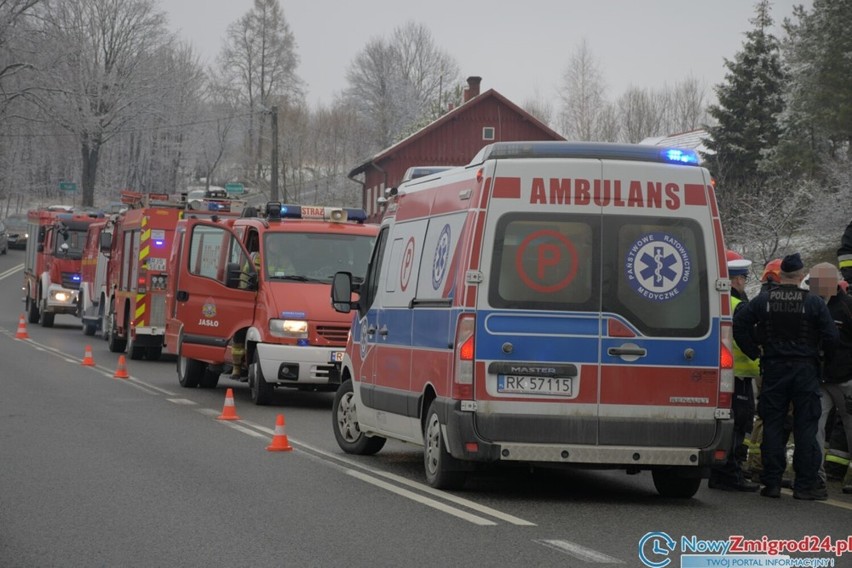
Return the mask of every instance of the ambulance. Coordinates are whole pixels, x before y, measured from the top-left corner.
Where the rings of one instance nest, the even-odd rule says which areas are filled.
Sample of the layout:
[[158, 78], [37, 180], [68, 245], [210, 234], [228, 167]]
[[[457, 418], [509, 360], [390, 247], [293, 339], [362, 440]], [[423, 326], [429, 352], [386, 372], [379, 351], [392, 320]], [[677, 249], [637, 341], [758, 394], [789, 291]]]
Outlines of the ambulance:
[[178, 383], [185, 388], [214, 388], [222, 377], [248, 382], [252, 400], [260, 406], [271, 403], [275, 387], [314, 391], [335, 391], [340, 383], [340, 367], [352, 317], [334, 311], [329, 300], [332, 277], [343, 269], [356, 281], [363, 277], [379, 227], [363, 223], [366, 217], [364, 210], [300, 205], [285, 205], [272, 201], [261, 212], [251, 206], [237, 219], [204, 219], [189, 215], [178, 225], [169, 261], [166, 318], [166, 351], [177, 356]]
[[472, 470], [502, 463], [649, 471], [661, 496], [692, 498], [713, 464], [724, 461], [732, 430], [733, 369], [730, 294], [722, 229], [711, 177], [693, 151], [649, 146], [561, 142], [522, 142], [488, 144], [468, 165], [403, 183], [389, 201], [364, 282], [344, 272], [335, 275], [331, 297], [336, 310], [356, 312], [333, 408], [333, 431], [342, 450], [355, 454], [374, 454], [391, 438], [423, 446], [426, 481], [435, 488], [461, 488]]

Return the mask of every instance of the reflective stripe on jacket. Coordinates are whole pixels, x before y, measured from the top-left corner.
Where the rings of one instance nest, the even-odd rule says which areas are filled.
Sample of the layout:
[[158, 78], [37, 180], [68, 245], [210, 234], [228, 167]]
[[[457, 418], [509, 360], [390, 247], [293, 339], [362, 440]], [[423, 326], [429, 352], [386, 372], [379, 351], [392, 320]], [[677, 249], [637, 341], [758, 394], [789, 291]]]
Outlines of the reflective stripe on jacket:
[[[759, 363], [757, 359], [753, 360], [743, 353], [735, 341], [733, 342], [734, 356], [734, 375], [738, 377], [756, 377], [760, 376]], [[743, 301], [731, 294], [731, 314], [735, 313], [737, 306]]]

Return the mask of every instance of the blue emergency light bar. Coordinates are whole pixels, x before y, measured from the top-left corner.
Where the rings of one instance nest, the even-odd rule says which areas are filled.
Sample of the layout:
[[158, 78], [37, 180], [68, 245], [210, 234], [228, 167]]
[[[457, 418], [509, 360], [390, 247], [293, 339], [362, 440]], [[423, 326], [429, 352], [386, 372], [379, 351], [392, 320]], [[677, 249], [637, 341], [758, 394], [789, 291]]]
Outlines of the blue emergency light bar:
[[[359, 223], [363, 223], [367, 218], [366, 211], [362, 209], [312, 206], [305, 206], [289, 204], [281, 204], [277, 202], [267, 202], [266, 214], [269, 219], [304, 219], [302, 218], [315, 219], [323, 218], [326, 220], [333, 220], [329, 213], [335, 210], [343, 210], [346, 214], [346, 220]], [[318, 210], [323, 210], [323, 216], [321, 217], [314, 213]]]
[[81, 274], [77, 273], [75, 273], [71, 275], [71, 280], [74, 282], [81, 282]]
[[688, 149], [663, 147], [649, 145], [582, 142], [538, 141], [534, 142], [500, 142], [489, 145], [482, 149], [472, 161], [471, 165], [478, 164], [490, 159], [549, 158], [578, 158], [620, 160], [653, 162], [696, 166], [700, 165], [700, 157], [696, 151]]

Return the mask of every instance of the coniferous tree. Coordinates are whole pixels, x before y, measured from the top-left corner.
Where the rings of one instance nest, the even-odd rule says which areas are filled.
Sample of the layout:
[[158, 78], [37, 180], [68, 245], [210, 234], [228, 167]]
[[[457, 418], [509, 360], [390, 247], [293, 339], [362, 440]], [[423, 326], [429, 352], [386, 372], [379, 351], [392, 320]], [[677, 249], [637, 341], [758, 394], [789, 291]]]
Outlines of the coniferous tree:
[[783, 95], [784, 75], [780, 58], [780, 44], [770, 30], [772, 23], [769, 0], [761, 0], [756, 6], [756, 15], [751, 21], [753, 29], [746, 33], [746, 40], [741, 51], [731, 60], [724, 60], [728, 70], [724, 82], [715, 87], [719, 103], [711, 106], [707, 111], [717, 124], [707, 128], [710, 135], [707, 146], [713, 153], [707, 156], [710, 168], [728, 195], [759, 192], [762, 176], [759, 169], [765, 153], [777, 145], [780, 134], [778, 115], [784, 109]]
[[782, 47], [790, 80], [787, 88], [788, 112], [784, 113], [782, 122], [784, 130], [776, 161], [796, 173], [825, 179], [834, 159], [845, 157], [852, 160], [852, 34], [847, 30], [852, 29], [852, 3], [847, 0], [815, 0], [810, 13], [801, 6], [794, 7], [794, 19], [785, 21], [786, 40]]

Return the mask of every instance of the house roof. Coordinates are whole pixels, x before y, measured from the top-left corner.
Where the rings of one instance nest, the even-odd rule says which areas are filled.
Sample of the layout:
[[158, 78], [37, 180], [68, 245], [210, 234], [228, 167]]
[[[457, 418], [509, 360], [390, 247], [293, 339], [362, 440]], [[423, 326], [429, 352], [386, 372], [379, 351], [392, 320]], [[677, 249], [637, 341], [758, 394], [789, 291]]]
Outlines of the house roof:
[[649, 137], [642, 140], [639, 144], [648, 145], [665, 146], [677, 148], [692, 149], [697, 151], [702, 154], [709, 153], [713, 153], [705, 146], [704, 141], [709, 137], [709, 133], [703, 129], [696, 129], [691, 131], [665, 136]]
[[367, 170], [371, 164], [375, 163], [393, 154], [403, 147], [439, 129], [446, 123], [466, 112], [490, 98], [494, 98], [517, 113], [524, 117], [554, 140], [564, 140], [564, 138], [532, 115], [493, 89], [489, 89], [457, 107], [405, 138], [387, 148], [382, 150], [363, 163], [357, 166], [348, 173], [350, 178]]

